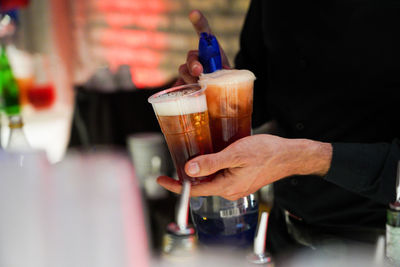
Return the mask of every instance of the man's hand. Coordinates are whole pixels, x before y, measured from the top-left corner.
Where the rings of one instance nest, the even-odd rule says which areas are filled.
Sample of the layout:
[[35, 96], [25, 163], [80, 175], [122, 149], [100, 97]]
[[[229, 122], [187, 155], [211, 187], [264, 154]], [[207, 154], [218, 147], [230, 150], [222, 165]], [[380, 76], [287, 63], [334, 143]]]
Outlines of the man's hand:
[[[226, 148], [222, 151], [218, 153], [199, 156], [187, 162], [185, 166], [185, 170], [188, 175], [194, 177], [206, 176], [218, 172], [218, 173], [212, 181], [192, 186], [191, 191], [191, 196], [205, 196], [214, 195], [223, 197], [229, 200], [235, 200], [253, 193], [262, 187], [275, 181], [293, 175], [303, 175], [312, 174], [324, 176], [328, 171], [330, 166], [332, 154], [332, 148], [331, 144], [304, 139], [287, 139], [271, 135], [255, 135], [240, 139]], [[160, 185], [173, 192], [180, 193], [181, 189], [179, 182], [171, 178], [164, 176], [160, 176], [157, 181]]]
[[[179, 77], [175, 85], [180, 85], [185, 84], [196, 83], [200, 75], [203, 71], [203, 67], [199, 61], [198, 56], [198, 50], [192, 50], [188, 52], [187, 57], [186, 63], [182, 64], [179, 68]], [[189, 15], [189, 19], [191, 22], [198, 35], [203, 32], [212, 33], [210, 27], [206, 18], [201, 12], [197, 10], [193, 10]], [[220, 46], [220, 51], [222, 59], [223, 68], [230, 68], [228, 60], [222, 48]]]

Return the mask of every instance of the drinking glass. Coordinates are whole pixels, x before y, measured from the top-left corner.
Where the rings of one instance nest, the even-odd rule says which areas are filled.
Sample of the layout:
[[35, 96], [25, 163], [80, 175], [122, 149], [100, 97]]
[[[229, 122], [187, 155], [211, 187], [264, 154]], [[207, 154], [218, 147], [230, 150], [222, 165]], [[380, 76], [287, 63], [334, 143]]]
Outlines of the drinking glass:
[[152, 95], [148, 100], [152, 105], [160, 126], [165, 138], [177, 172], [180, 182], [187, 180], [195, 184], [211, 179], [211, 177], [191, 177], [186, 174], [184, 170], [185, 163], [190, 159], [200, 155], [211, 153], [213, 152], [211, 137], [210, 133], [208, 111], [206, 97], [204, 90], [197, 84], [189, 84], [171, 88]]

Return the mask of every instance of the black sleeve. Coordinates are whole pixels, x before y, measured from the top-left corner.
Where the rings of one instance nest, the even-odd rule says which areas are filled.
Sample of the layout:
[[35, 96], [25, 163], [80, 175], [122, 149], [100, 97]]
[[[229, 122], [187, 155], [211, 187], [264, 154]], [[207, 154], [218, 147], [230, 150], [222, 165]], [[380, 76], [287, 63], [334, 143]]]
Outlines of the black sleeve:
[[257, 127], [271, 119], [268, 110], [265, 105], [266, 101], [268, 72], [267, 65], [267, 49], [264, 38], [263, 29], [264, 21], [263, 23], [265, 9], [263, 1], [257, 0], [252, 0], [240, 35], [240, 49], [235, 59], [235, 68], [240, 69], [247, 69], [253, 72], [256, 77], [254, 88], [254, 100], [253, 123], [253, 127]]
[[395, 139], [391, 144], [387, 143], [366, 144], [348, 143], [332, 143], [333, 151], [332, 160], [330, 169], [325, 177], [326, 180], [331, 182], [348, 190], [367, 197], [384, 204], [395, 201], [397, 164], [400, 158], [400, 145], [399, 140]]

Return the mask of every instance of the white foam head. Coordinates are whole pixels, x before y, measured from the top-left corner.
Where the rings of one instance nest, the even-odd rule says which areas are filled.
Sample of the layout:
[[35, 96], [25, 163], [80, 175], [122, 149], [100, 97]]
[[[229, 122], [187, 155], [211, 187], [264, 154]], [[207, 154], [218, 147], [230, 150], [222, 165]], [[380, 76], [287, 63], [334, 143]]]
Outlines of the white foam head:
[[219, 70], [212, 73], [205, 74], [201, 74], [199, 79], [199, 83], [202, 87], [208, 85], [225, 85], [229, 84], [240, 83], [248, 81], [254, 81], [256, 78], [254, 74], [250, 71], [248, 70], [226, 69], [222, 69], [224, 70]]
[[172, 116], [189, 114], [202, 112], [207, 111], [207, 106], [206, 97], [202, 90], [199, 91], [199, 88], [194, 87], [185, 90], [173, 91], [162, 94], [157, 94], [149, 98], [149, 102], [152, 103], [155, 113], [160, 116]]

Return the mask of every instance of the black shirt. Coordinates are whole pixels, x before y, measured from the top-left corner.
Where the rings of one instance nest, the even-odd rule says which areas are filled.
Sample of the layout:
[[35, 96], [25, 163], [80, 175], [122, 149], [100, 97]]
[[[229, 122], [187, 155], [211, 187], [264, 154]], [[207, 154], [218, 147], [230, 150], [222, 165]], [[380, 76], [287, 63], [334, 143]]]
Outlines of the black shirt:
[[391, 0], [374, 1], [370, 0], [305, 1], [291, 0], [253, 0], [250, 6], [241, 35], [241, 49], [236, 58], [236, 68], [253, 70], [257, 78], [255, 83], [253, 124], [254, 128], [269, 120], [276, 120], [287, 138], [304, 138], [333, 143], [333, 155], [331, 167], [325, 178], [311, 176], [282, 179], [274, 184], [276, 207], [287, 210], [308, 224], [324, 227], [384, 227], [386, 206], [395, 199], [395, 181], [397, 162], [400, 158], [399, 144], [396, 138], [400, 136], [400, 113], [398, 109], [400, 101], [400, 2]]

